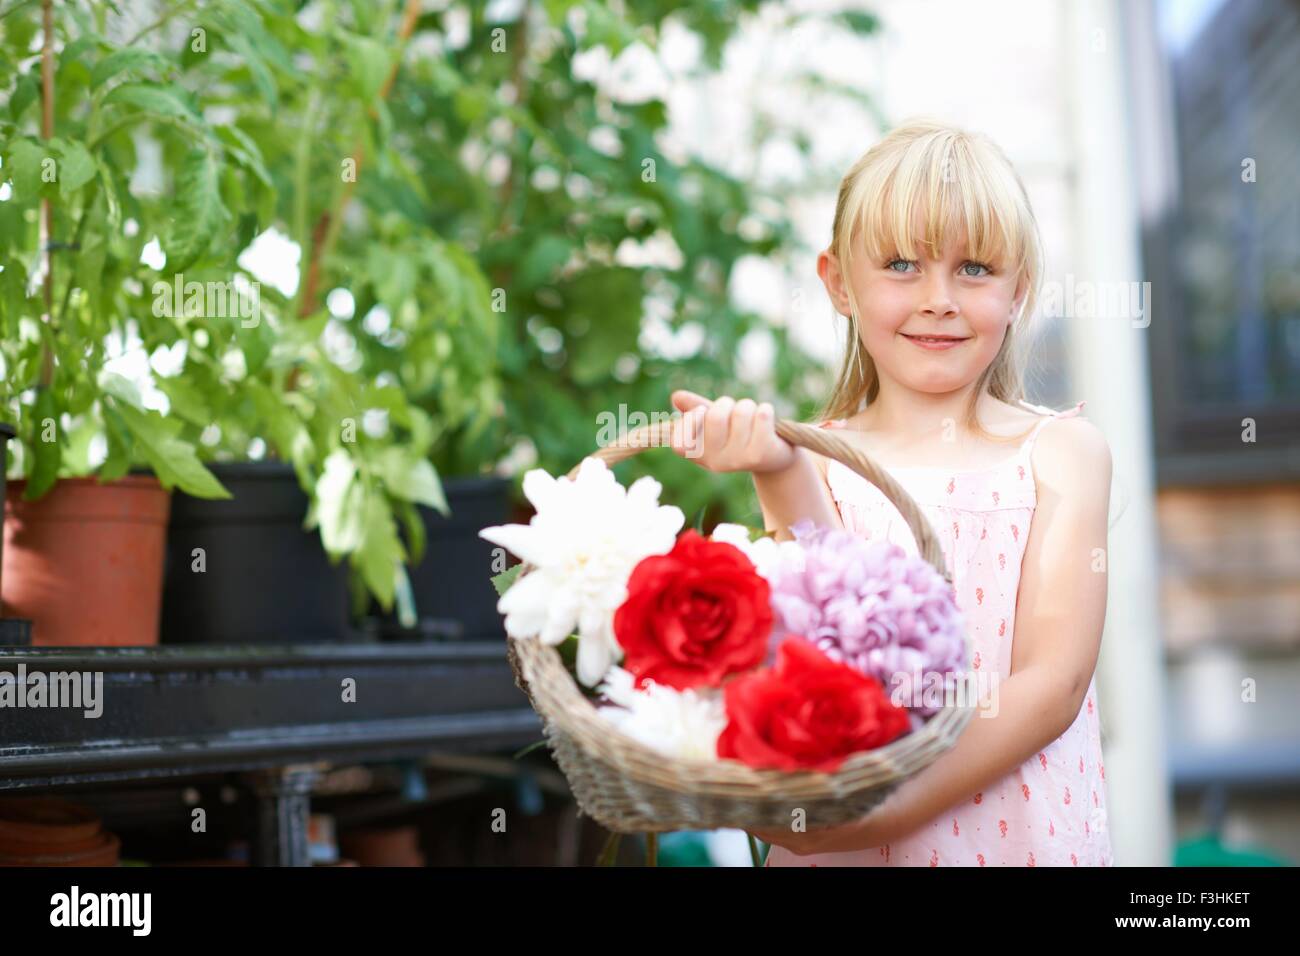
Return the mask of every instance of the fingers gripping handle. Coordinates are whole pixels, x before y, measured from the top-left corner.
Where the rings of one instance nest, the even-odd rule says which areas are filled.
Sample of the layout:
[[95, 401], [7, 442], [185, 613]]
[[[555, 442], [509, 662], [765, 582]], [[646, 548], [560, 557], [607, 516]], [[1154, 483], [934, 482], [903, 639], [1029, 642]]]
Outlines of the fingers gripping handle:
[[[880, 490], [897, 509], [906, 522], [916, 541], [920, 555], [950, 581], [944, 556], [935, 532], [914, 499], [882, 468], [842, 438], [826, 430], [802, 423], [778, 418], [775, 423], [776, 435], [797, 447], [802, 447], [844, 464]], [[652, 447], [671, 447], [674, 419], [661, 419], [624, 434], [618, 443], [599, 448], [589, 456], [601, 460], [611, 467]], [[569, 479], [576, 478], [579, 466], [575, 466], [568, 474]]]

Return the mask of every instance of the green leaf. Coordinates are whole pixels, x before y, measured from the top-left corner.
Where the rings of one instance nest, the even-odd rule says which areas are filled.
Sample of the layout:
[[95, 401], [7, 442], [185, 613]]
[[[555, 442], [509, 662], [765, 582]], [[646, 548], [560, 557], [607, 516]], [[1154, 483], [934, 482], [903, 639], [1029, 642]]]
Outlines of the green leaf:
[[174, 65], [168, 59], [153, 51], [138, 47], [128, 47], [115, 51], [97, 62], [91, 72], [90, 86], [95, 89], [107, 80], [125, 71], [134, 75], [149, 74], [167, 75]]
[[434, 508], [445, 516], [450, 516], [450, 510], [441, 483], [435, 470], [429, 461], [412, 457], [403, 447], [388, 447], [383, 449], [376, 463], [377, 470], [389, 491], [397, 497]]
[[490, 92], [478, 84], [465, 84], [456, 89], [453, 95], [453, 108], [458, 119], [465, 125], [475, 125], [485, 116], [492, 103], [492, 96]]
[[[28, 306], [28, 300], [26, 295], [27, 273], [20, 261], [10, 260], [0, 274], [0, 301], [3, 305], [0, 309], [0, 337], [16, 338], [20, 320]], [[15, 213], [14, 203], [0, 204], [0, 235], [4, 235], [4, 230], [9, 223], [7, 214]], [[11, 222], [16, 223], [20, 220], [15, 216]], [[23, 381], [23, 377], [19, 376], [14, 380]]]
[[376, 99], [391, 67], [392, 55], [388, 46], [375, 39], [353, 35], [346, 38], [346, 53], [351, 79], [364, 103]]
[[511, 587], [522, 572], [524, 565], [522, 562], [496, 575], [491, 578], [492, 583], [497, 592], [498, 596], [502, 596]]
[[256, 380], [248, 380], [241, 388], [252, 400], [258, 419], [257, 429], [282, 455], [291, 454], [300, 434], [305, 434], [299, 418], [274, 390]]
[[316, 517], [320, 525], [322, 542], [327, 552], [335, 556], [354, 552], [361, 545], [365, 531], [365, 490], [358, 477], [355, 464], [346, 451], [335, 450], [326, 458], [323, 471], [315, 486]]
[[25, 73], [19, 76], [9, 103], [9, 110], [11, 118], [17, 121], [29, 106], [39, 98], [39, 85], [35, 77], [30, 73]]
[[201, 123], [199, 118], [180, 94], [172, 89], [158, 86], [135, 83], [126, 83], [116, 87], [105, 96], [103, 101], [104, 105], [117, 104], [133, 107], [143, 112], [196, 124]]
[[543, 235], [533, 245], [523, 259], [519, 267], [518, 280], [522, 288], [530, 289], [549, 280], [556, 269], [569, 260], [574, 245], [564, 237], [552, 235]]
[[106, 207], [106, 218], [109, 231], [115, 233], [121, 228], [121, 205], [111, 172], [106, 165], [99, 163], [99, 175]]
[[426, 545], [426, 531], [423, 518], [418, 510], [411, 502], [398, 499], [393, 502], [395, 512], [400, 519], [406, 535], [411, 565], [418, 565], [423, 558]]
[[[32, 426], [29, 443], [32, 461], [29, 469], [28, 480], [24, 494], [24, 499], [33, 500], [45, 494], [56, 481], [61, 463], [61, 451], [59, 413], [53, 392], [47, 387], [40, 387], [37, 392], [36, 400], [32, 408]], [[52, 441], [43, 440], [48, 431], [53, 437]]]
[[107, 394], [142, 412], [146, 412], [140, 392], [135, 384], [118, 373], [104, 371], [99, 375], [98, 385]]
[[219, 189], [219, 166], [213, 153], [206, 149], [196, 148], [187, 155], [175, 182], [176, 203], [168, 237], [164, 246], [169, 271], [178, 272], [193, 264], [211, 245], [216, 234], [228, 220], [229, 214], [222, 202]]
[[232, 34], [227, 38], [227, 42], [248, 70], [260, 94], [268, 106], [274, 109], [278, 101], [278, 91], [272, 73], [260, 55], [255, 45], [246, 38], [237, 34]]
[[101, 235], [90, 235], [83, 242], [75, 262], [76, 283], [87, 293], [93, 303], [99, 297], [107, 252], [107, 247]]
[[19, 200], [26, 202], [31, 201], [39, 195], [42, 183], [42, 165], [45, 159], [50, 158], [51, 151], [46, 147], [26, 139], [14, 140], [8, 150], [5, 172], [12, 179], [15, 192]]
[[872, 35], [878, 33], [880, 28], [880, 21], [874, 14], [858, 11], [841, 11], [834, 15], [834, 19], [839, 21], [855, 33], [862, 35]]
[[289, 446], [290, 457], [300, 484], [306, 490], [313, 489], [315, 480], [313, 467], [316, 460], [316, 454], [315, 447], [310, 434], [306, 428], [299, 427], [293, 437]]
[[227, 149], [240, 165], [252, 172], [266, 188], [271, 189], [273, 185], [271, 177], [265, 166], [261, 152], [256, 142], [243, 130], [234, 124], [217, 127], [217, 132], [226, 142]]
[[578, 639], [577, 635], [571, 635], [557, 646], [557, 650], [563, 663], [568, 670], [572, 671], [576, 670], [578, 643]]
[[391, 608], [398, 578], [405, 573], [402, 566], [405, 556], [397, 531], [395, 520], [382, 495], [371, 493], [366, 498], [363, 540], [353, 560], [360, 571], [366, 584], [385, 610]]
[[558, 28], [563, 26], [568, 15], [570, 9], [581, 4], [581, 0], [544, 0], [543, 6], [551, 25]]
[[367, 270], [376, 295], [394, 315], [406, 300], [414, 293], [417, 277], [415, 265], [409, 257], [393, 255], [392, 250], [377, 243], [372, 245], [367, 254]]
[[108, 451], [106, 459], [99, 469], [100, 482], [114, 481], [128, 473], [131, 463], [130, 449], [132, 442], [120, 417], [110, 409], [106, 409], [103, 416], [108, 447]]
[[156, 384], [163, 393], [167, 395], [171, 406], [170, 414], [175, 415], [199, 427], [204, 427], [212, 422], [212, 410], [202, 391], [193, 378], [182, 373], [180, 375], [158, 379]]
[[90, 463], [90, 446], [94, 438], [102, 432], [99, 422], [89, 416], [85, 416], [78, 425], [73, 428], [68, 435], [66, 445], [62, 453], [64, 465], [70, 474], [83, 475], [92, 473], [94, 470]]
[[95, 177], [97, 168], [93, 157], [82, 143], [74, 140], [53, 139], [50, 145], [60, 153], [58, 168], [58, 177], [61, 196], [65, 199]]
[[194, 446], [178, 438], [174, 435], [181, 423], [177, 420], [166, 419], [155, 411], [144, 411], [118, 401], [113, 409], [133, 436], [141, 456], [153, 470], [165, 488], [179, 487], [182, 491], [199, 498], [217, 499], [230, 498], [231, 494], [198, 458]]

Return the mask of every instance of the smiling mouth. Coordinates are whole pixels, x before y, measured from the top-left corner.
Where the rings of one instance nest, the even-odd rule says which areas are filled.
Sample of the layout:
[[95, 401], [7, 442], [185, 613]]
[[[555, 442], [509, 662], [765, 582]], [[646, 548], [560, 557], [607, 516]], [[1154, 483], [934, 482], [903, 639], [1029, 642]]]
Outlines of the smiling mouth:
[[934, 336], [922, 335], [911, 335], [904, 333], [900, 333], [905, 337], [916, 341], [936, 344], [953, 343], [965, 341], [967, 337], [963, 337], [943, 335]]

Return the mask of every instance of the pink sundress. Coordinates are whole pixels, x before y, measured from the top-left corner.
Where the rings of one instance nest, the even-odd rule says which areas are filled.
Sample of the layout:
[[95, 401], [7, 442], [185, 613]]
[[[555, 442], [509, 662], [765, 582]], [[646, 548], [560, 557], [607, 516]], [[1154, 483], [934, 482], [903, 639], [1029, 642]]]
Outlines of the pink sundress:
[[[769, 850], [766, 866], [1113, 866], [1109, 835], [1099, 712], [1094, 678], [1074, 722], [1064, 734], [992, 786], [961, 801], [902, 840], [866, 850], [800, 856], [775, 844]], [[1024, 407], [1047, 414], [1011, 459], [987, 469], [963, 472], [929, 466], [888, 468], [889, 472], [914, 497], [937, 532], [973, 642], [972, 668], [995, 668], [999, 681], [1009, 677], [1021, 565], [1037, 498], [1030, 456], [1034, 442], [1047, 420], [1078, 415], [1084, 403], [1060, 413], [1022, 402]], [[916, 554], [915, 538], [898, 512], [877, 488], [838, 461], [828, 460], [826, 478], [846, 528], [868, 538], [883, 537]], [[842, 420], [822, 425], [842, 428]]]

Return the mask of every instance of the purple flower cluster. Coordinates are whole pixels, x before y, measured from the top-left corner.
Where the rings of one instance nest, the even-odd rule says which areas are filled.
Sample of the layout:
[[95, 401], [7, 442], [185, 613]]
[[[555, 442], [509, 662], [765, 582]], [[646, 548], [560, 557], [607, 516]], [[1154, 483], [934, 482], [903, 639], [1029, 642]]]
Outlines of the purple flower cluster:
[[[941, 708], [920, 703], [924, 684], [964, 668], [966, 661], [965, 625], [950, 584], [927, 562], [886, 541], [868, 541], [849, 531], [820, 527], [805, 519], [791, 528], [805, 555], [802, 571], [787, 563], [781, 568], [773, 583], [772, 604], [777, 613], [774, 642], [792, 633], [806, 637], [830, 656], [880, 680], [887, 695], [902, 694], [900, 702], [916, 715], [931, 716]], [[913, 677], [919, 674], [922, 682], [913, 698]]]

